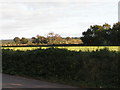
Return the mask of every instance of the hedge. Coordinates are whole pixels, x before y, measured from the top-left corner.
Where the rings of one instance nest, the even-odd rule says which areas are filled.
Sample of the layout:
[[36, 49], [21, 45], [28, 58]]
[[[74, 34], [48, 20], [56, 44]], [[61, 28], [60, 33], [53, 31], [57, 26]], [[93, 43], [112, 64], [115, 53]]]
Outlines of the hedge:
[[77, 86], [82, 87], [97, 87], [112, 88], [116, 88], [120, 87], [119, 80], [120, 72], [118, 72], [118, 67], [120, 64], [120, 63], [118, 63], [120, 60], [120, 52], [109, 51], [106, 49], [98, 51], [88, 52], [84, 52], [80, 51], [80, 52], [71, 51], [63, 49], [54, 48], [50, 48], [48, 49], [40, 49], [28, 51], [20, 51], [6, 50], [2, 50], [2, 63], [3, 73], [9, 74], [13, 75], [26, 76], [34, 78], [47, 80], [59, 82]]

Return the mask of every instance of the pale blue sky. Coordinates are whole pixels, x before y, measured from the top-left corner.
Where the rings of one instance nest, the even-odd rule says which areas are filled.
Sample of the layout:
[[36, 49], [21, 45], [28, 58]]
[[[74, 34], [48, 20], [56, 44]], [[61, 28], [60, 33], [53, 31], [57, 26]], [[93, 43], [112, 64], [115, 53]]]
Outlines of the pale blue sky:
[[64, 37], [68, 36], [75, 37], [79, 37], [81, 36], [83, 31], [86, 31], [89, 27], [90, 25], [94, 25], [96, 24], [101, 25], [105, 23], [112, 24], [117, 22], [118, 20], [118, 1], [120, 0], [22, 0], [18, 2], [18, 0], [1, 0], [0, 3], [0, 39], [12, 39], [17, 36], [21, 38], [22, 37], [24, 37], [29, 38], [37, 35], [37, 34], [46, 36], [49, 32], [53, 32], [59, 34]]

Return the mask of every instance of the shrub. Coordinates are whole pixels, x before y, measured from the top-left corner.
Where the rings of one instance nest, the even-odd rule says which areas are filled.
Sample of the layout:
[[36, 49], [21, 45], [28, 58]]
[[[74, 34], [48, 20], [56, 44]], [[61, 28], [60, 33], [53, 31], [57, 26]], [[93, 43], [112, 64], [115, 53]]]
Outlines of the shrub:
[[98, 51], [88, 52], [79, 52], [71, 51], [63, 49], [54, 48], [51, 48], [47, 49], [40, 49], [29, 51], [17, 51], [7, 50], [3, 50], [3, 55], [2, 53], [3, 59], [3, 73], [15, 75], [27, 76], [36, 78], [40, 78], [48, 80], [52, 80], [52, 81], [56, 80], [59, 82], [61, 81], [69, 84], [73, 84], [73, 82], [78, 85], [76, 86], [93, 87], [101, 87], [99, 86], [106, 87], [120, 87], [118, 81], [119, 83], [119, 75], [118, 68], [119, 64], [120, 52], [115, 52], [109, 51], [106, 49]]

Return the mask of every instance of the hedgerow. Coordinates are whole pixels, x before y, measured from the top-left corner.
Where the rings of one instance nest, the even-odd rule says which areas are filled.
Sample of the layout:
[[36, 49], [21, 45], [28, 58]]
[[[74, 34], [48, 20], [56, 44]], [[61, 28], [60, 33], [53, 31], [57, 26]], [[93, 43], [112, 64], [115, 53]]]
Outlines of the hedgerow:
[[2, 63], [3, 73], [14, 75], [25, 76], [31, 77], [39, 79], [42, 79], [64, 83], [81, 87], [102, 87], [115, 88], [120, 87], [119, 82], [119, 78], [120, 72], [118, 72], [118, 67], [120, 64], [118, 63], [120, 60], [120, 52], [108, 51], [107, 49], [99, 50], [101, 51], [84, 52], [80, 51], [80, 52], [71, 51], [64, 49], [53, 48], [50, 48], [46, 49], [40, 49], [28, 51], [22, 51], [4, 50], [3, 48], [2, 57]]

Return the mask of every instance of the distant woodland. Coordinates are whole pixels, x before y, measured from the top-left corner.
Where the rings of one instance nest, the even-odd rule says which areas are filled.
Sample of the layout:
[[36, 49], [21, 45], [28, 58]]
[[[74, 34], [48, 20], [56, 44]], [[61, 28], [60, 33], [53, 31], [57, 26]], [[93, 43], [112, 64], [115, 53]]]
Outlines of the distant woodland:
[[87, 30], [87, 31], [82, 32], [82, 37], [64, 37], [66, 38], [61, 37], [61, 35], [53, 33], [53, 32], [47, 34], [49, 35], [45, 36], [38, 35], [34, 37], [28, 38], [30, 39], [23, 37], [22, 38], [16, 37], [12, 40], [2, 40], [2, 44], [0, 45], [5, 46], [16, 46], [33, 45], [53, 45], [58, 44], [56, 45], [64, 44], [62, 45], [67, 44], [73, 44], [90, 45], [120, 45], [120, 22], [115, 23], [113, 26], [112, 26], [106, 23], [102, 25], [96, 25], [90, 26]]

